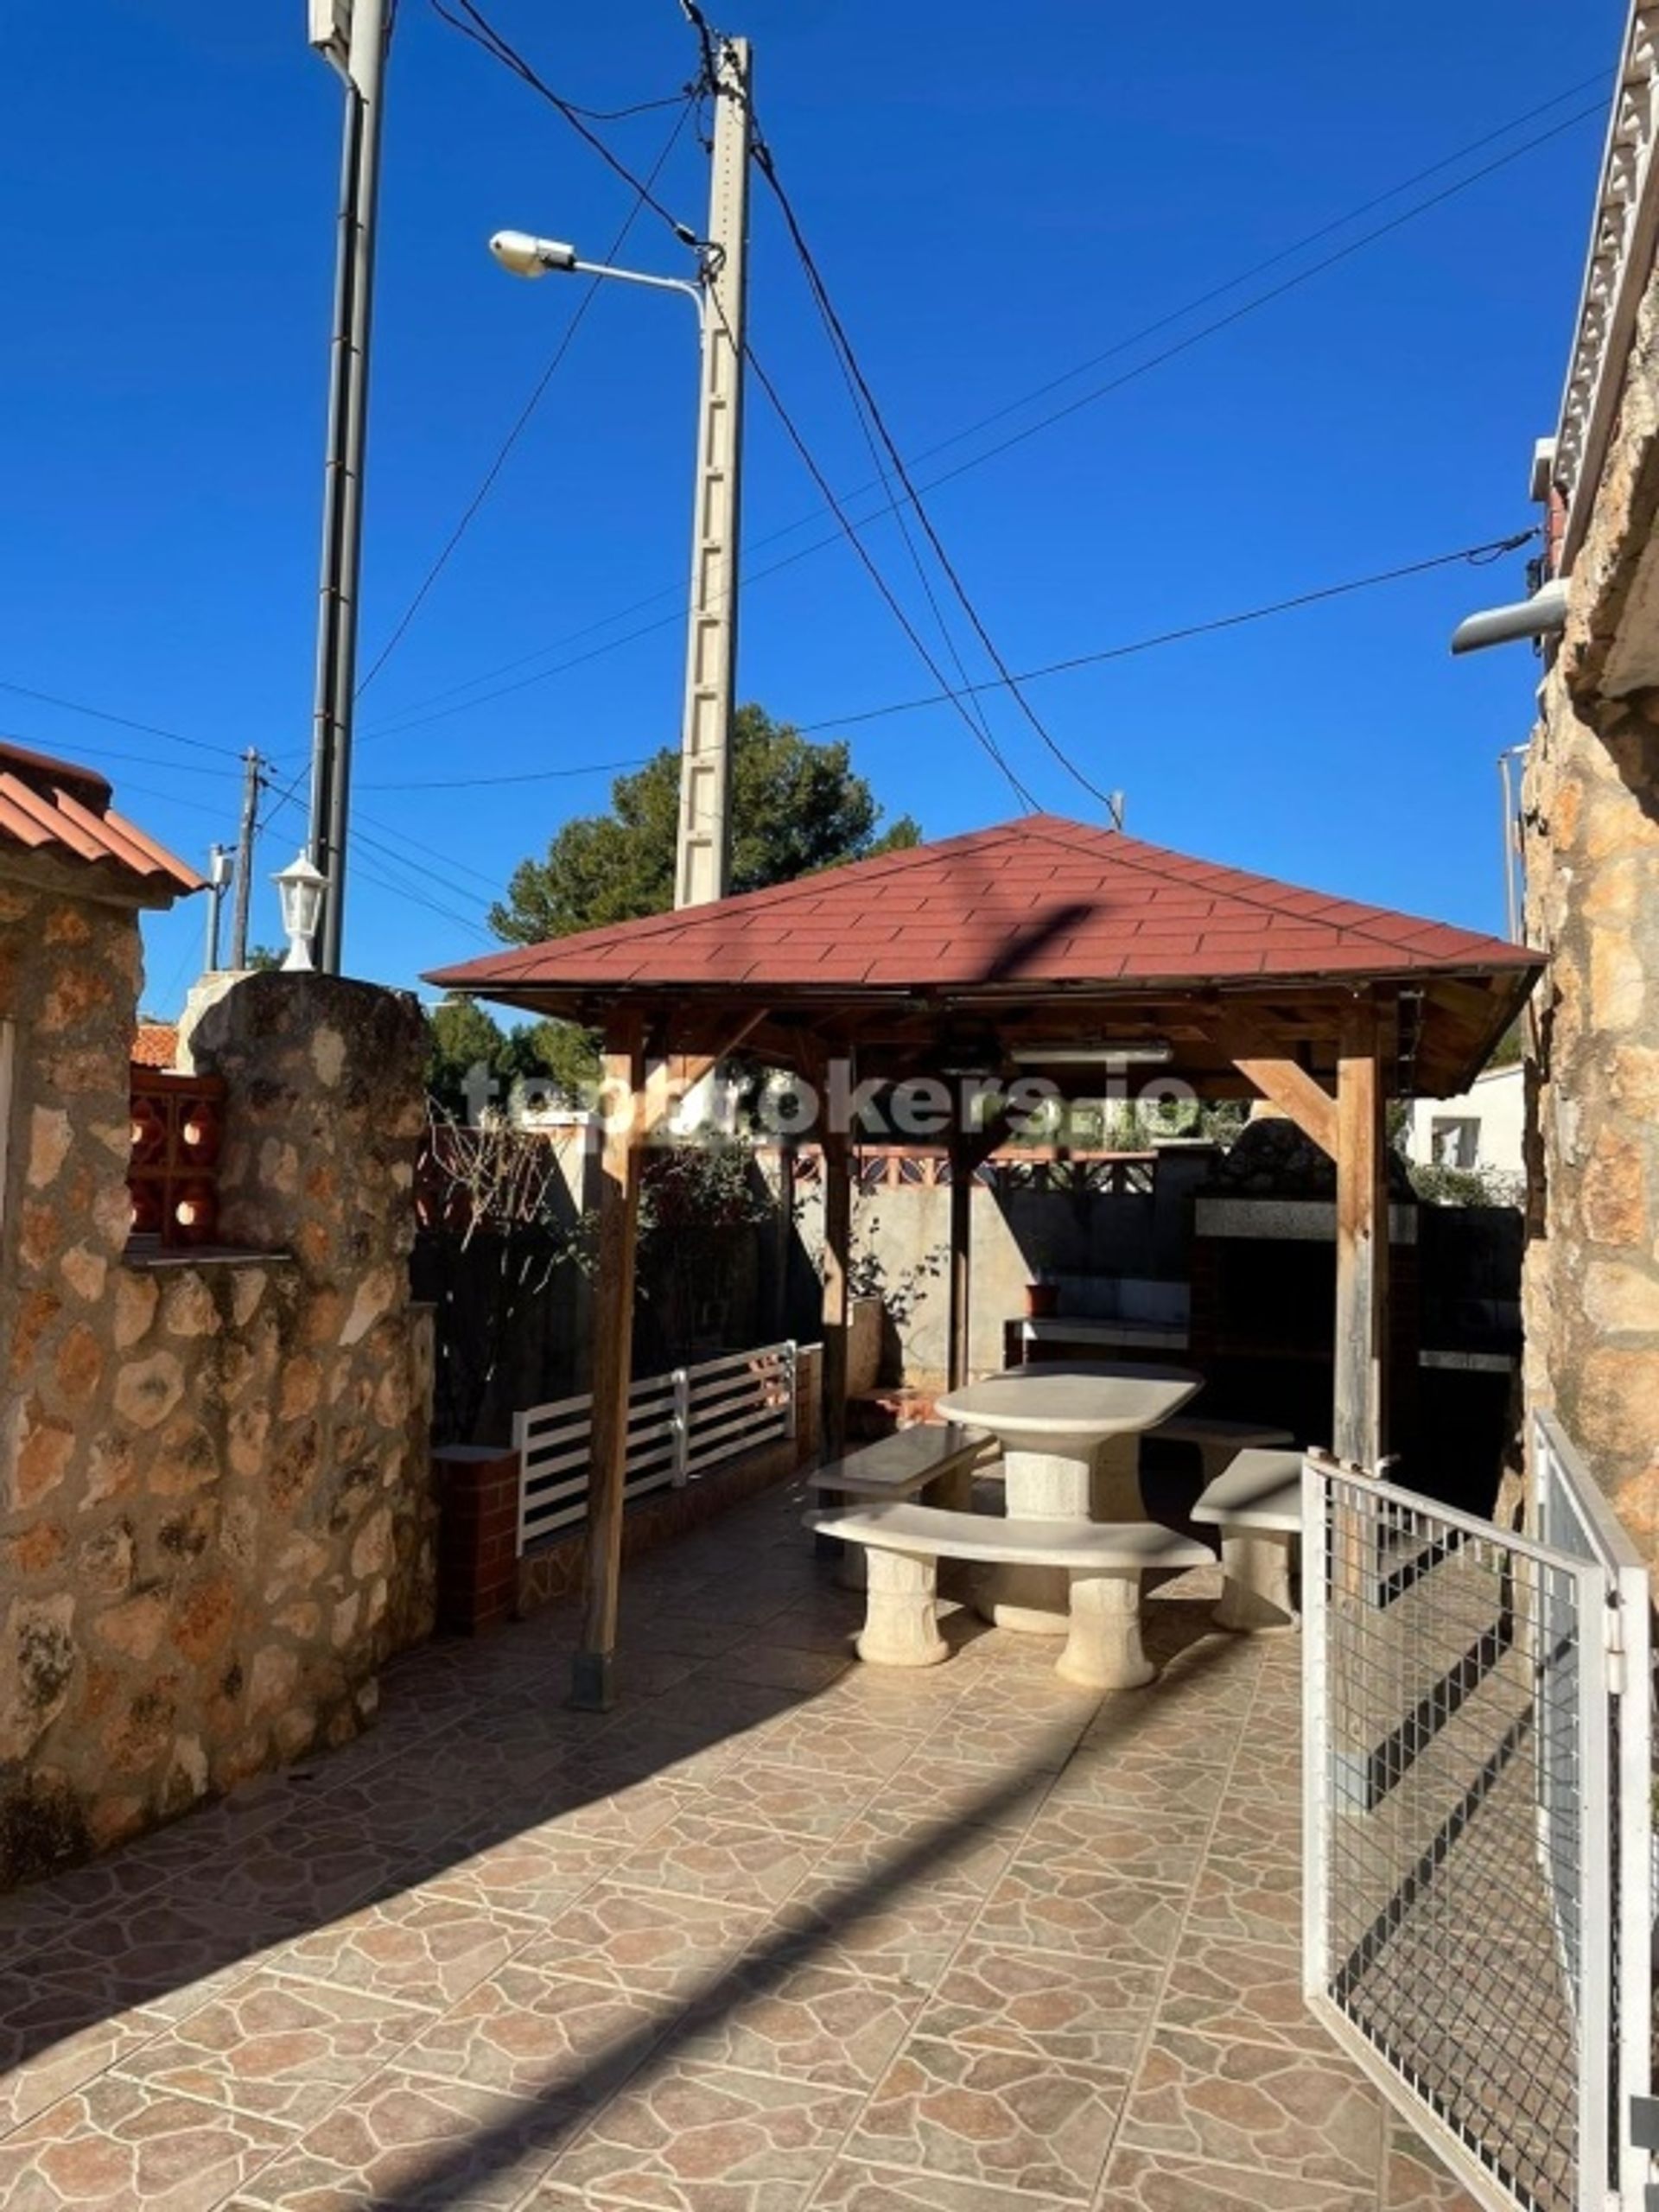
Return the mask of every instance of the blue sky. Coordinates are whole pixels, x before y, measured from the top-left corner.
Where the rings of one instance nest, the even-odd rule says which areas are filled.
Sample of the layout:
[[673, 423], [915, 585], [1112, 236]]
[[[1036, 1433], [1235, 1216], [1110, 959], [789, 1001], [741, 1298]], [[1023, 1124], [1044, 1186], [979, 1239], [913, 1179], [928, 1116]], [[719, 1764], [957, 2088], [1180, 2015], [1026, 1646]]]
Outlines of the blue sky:
[[[222, 747], [207, 753], [0, 690], [0, 730], [106, 767], [128, 811], [188, 855], [235, 833], [236, 752], [251, 743], [297, 774], [308, 736], [339, 101], [332, 74], [304, 46], [302, 1], [208, 10], [175, 0], [81, 0], [11, 22], [0, 174], [4, 198], [0, 677]], [[1615, 64], [1620, 1], [1474, 0], [1362, 10], [1313, 0], [1170, 10], [938, 0], [734, 0], [724, 24], [754, 39], [759, 110], [796, 204], [901, 446], [918, 454], [1501, 124]], [[1025, 669], [1525, 528], [1530, 444], [1554, 426], [1603, 133], [1592, 118], [1256, 314], [938, 489], [931, 510], [1007, 660]], [[348, 909], [347, 967], [394, 982], [475, 951], [489, 892], [567, 816], [605, 803], [605, 774], [461, 791], [410, 785], [627, 760], [677, 740], [695, 386], [694, 335], [678, 302], [606, 288], [478, 521], [363, 702], [356, 795], [369, 836]], [[1495, 754], [1525, 734], [1537, 666], [1522, 648], [1454, 664], [1445, 643], [1460, 613], [1524, 588], [1516, 556], [1042, 683], [1031, 696], [1091, 780], [1127, 790], [1133, 831], [1197, 853], [1478, 926], [1501, 927]], [[557, 343], [577, 288], [511, 283], [483, 251], [501, 225], [607, 245], [630, 197], [544, 105], [438, 21], [423, 0], [404, 0], [390, 82], [362, 648], [373, 660]], [[754, 581], [742, 603], [741, 693], [807, 725], [934, 688], [844, 544]], [[569, 97], [604, 108], [674, 92], [694, 58], [675, 0], [615, 0], [588, 11], [486, 0], [486, 10]], [[757, 194], [751, 302], [753, 343], [837, 486], [862, 485], [868, 461], [773, 211]], [[885, 803], [940, 836], [1004, 817], [1016, 803], [946, 706], [852, 729], [855, 760]], [[757, 392], [752, 399], [745, 528], [753, 569], [823, 534], [823, 519], [770, 547], [760, 539], [813, 513], [817, 498]], [[194, 901], [149, 927], [149, 1005], [175, 1009], [200, 957]], [[1007, 702], [993, 727], [1046, 806], [1093, 813]], [[269, 873], [292, 856], [303, 820], [277, 809], [260, 854], [254, 936], [277, 935]], [[705, 163], [687, 134], [664, 170], [663, 197], [700, 225]], [[630, 164], [649, 166], [673, 118], [664, 110], [608, 127]], [[643, 217], [624, 257], [684, 274], [675, 241]], [[926, 616], [890, 522], [868, 541], [920, 621]], [[1470, 168], [1602, 99], [1601, 84], [1468, 160]], [[1060, 390], [1069, 399], [1197, 327], [1198, 315]], [[1030, 406], [939, 459], [964, 459], [1042, 410]], [[1361, 230], [1427, 196], [1457, 170], [1377, 210]]]

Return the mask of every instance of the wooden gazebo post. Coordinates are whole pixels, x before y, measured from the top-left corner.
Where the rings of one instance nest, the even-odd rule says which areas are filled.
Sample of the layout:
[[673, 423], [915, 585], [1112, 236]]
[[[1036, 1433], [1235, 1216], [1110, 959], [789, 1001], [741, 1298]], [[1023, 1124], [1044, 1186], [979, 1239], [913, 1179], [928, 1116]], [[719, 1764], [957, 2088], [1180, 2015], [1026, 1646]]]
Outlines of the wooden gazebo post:
[[971, 1286], [971, 1205], [976, 1166], [963, 1133], [954, 1133], [949, 1148], [950, 1183], [949, 1213], [950, 1269], [949, 1340], [947, 1372], [950, 1389], [963, 1388], [969, 1379]]
[[850, 1257], [852, 1199], [852, 1148], [849, 1134], [824, 1126], [821, 1138], [824, 1245], [823, 1299], [822, 1436], [823, 1458], [834, 1460], [845, 1448], [850, 1310]]
[[1391, 1040], [1378, 1003], [1369, 993], [1345, 1011], [1341, 1023], [1336, 1097], [1296, 1061], [1273, 1054], [1239, 1036], [1232, 1048], [1238, 1071], [1335, 1162], [1337, 1185], [1332, 1449], [1343, 1459], [1374, 1469], [1382, 1454], [1387, 1360], [1389, 1211], [1385, 1047]]
[[611, 1103], [601, 1148], [597, 1255], [593, 1314], [591, 1452], [585, 1563], [585, 1607], [582, 1641], [572, 1661], [571, 1705], [582, 1709], [605, 1712], [613, 1702], [629, 1396], [632, 1364], [636, 1244], [645, 1119], [644, 1021], [639, 1013], [626, 1009], [613, 1013], [605, 1025], [603, 1053], [604, 1095]]

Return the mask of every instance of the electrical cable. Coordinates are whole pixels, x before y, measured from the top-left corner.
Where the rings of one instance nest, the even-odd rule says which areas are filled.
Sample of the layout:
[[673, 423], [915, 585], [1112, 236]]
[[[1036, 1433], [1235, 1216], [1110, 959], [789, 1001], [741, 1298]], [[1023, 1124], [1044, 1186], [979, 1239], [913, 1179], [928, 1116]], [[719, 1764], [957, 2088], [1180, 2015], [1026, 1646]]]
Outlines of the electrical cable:
[[599, 134], [589, 129], [580, 110], [552, 88], [489, 21], [473, 0], [456, 0], [467, 20], [453, 12], [442, 0], [430, 0], [435, 14], [452, 29], [474, 42], [544, 99], [619, 178], [630, 186], [683, 244], [697, 249], [704, 243], [696, 231], [679, 221], [645, 181], [634, 175]]
[[[982, 730], [949, 681], [854, 527], [752, 345], [744, 346], [745, 356], [773, 410], [870, 578], [947, 698], [957, 707], [971, 734], [991, 758], [1027, 810], [1040, 811], [1036, 801], [987, 730]], [[721, 318], [730, 339], [734, 334], [722, 310]], [[709, 296], [718, 306], [718, 296], [711, 289]]]
[[1114, 814], [1114, 801], [1071, 758], [1030, 703], [998, 647], [947, 550], [882, 414], [777, 169], [775, 160], [754, 116], [754, 160], [776, 200], [833, 346], [852, 380], [932, 551], [979, 640], [1012, 697], [1048, 752], [1082, 788]]
[[[1452, 154], [1357, 206], [1239, 274], [1127, 335], [1109, 348], [918, 453], [918, 463], [940, 454], [1108, 359], [1128, 349], [1282, 262], [1431, 175], [1444, 170], [1576, 94], [1587, 83], [1600, 83], [1600, 74], [1571, 87], [1472, 141]], [[409, 702], [394, 722], [380, 726], [372, 735], [421, 727], [554, 677], [652, 634], [683, 618], [677, 610], [541, 671], [455, 707], [444, 709], [443, 702], [514, 671], [668, 598], [681, 596], [683, 586], [665, 586], [660, 590], [532, 651]], [[1291, 289], [1457, 194], [1603, 109], [1599, 104], [1577, 111], [1557, 128], [1533, 138], [1399, 217], [1266, 295], [1192, 334], [1180, 346], [1170, 349], [1007, 441], [928, 480], [921, 487], [927, 492], [1004, 451], [1011, 444], [1132, 380]], [[744, 576], [745, 585], [762, 580], [840, 541], [840, 531], [830, 532]], [[807, 526], [816, 518], [806, 514], [753, 542], [751, 551], [776, 542]], [[863, 518], [861, 527], [883, 518], [894, 504], [890, 502]], [[849, 501], [860, 499], [879, 485], [867, 482], [846, 495]], [[428, 707], [443, 710], [425, 714]]]
[[[1481, 567], [1536, 538], [1541, 533], [1536, 526], [1501, 539], [1430, 557], [1127, 643], [1071, 657], [1024, 671], [1017, 681], [1030, 683], [1218, 632], [1459, 563]], [[803, 735], [830, 728], [842, 728], [944, 702], [943, 694], [882, 705], [798, 726]], [[976, 686], [980, 690], [1000, 689], [1000, 682]]]
[[[1017, 673], [1015, 681], [1027, 683], [1231, 629], [1459, 563], [1482, 567], [1532, 541], [1539, 532], [1535, 528], [1456, 550], [1137, 639], [1090, 651]], [[492, 776], [385, 783], [364, 787], [383, 791], [473, 789], [541, 783], [588, 773], [617, 772], [648, 765], [645, 758]], [[955, 702], [956, 692], [947, 688], [937, 693], [832, 716], [797, 726], [803, 736]], [[969, 687], [977, 693], [1003, 688], [998, 679]]]
[[167, 728], [112, 713], [70, 698], [42, 691], [15, 682], [0, 679], [0, 690], [137, 732], [155, 735], [188, 748], [222, 755], [233, 760], [241, 759], [235, 748], [186, 735]]
[[[359, 685], [355, 696], [359, 702], [404, 637], [420, 608], [489, 496], [515, 446], [529, 425], [554, 378], [564, 360], [604, 282], [601, 277], [590, 279], [545, 369], [489, 465], [477, 489]], [[682, 95], [679, 113], [668, 138], [647, 175], [646, 185], [653, 187], [676, 147], [694, 105], [693, 98]], [[616, 260], [645, 203], [641, 188], [604, 255], [607, 261]]]

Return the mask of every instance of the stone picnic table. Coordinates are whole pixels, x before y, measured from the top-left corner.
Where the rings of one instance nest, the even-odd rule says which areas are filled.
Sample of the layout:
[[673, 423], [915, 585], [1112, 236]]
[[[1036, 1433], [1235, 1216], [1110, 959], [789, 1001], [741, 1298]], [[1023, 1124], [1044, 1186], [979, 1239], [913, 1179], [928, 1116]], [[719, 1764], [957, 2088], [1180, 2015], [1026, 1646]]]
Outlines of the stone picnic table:
[[[938, 1402], [937, 1411], [947, 1419], [972, 1424], [997, 1436], [1003, 1447], [1007, 1516], [1140, 1523], [1147, 1519], [1138, 1475], [1139, 1437], [1177, 1412], [1202, 1388], [1202, 1376], [1184, 1368], [1130, 1362], [1070, 1362], [1020, 1366], [957, 1389]], [[1065, 1635], [1069, 1624], [1067, 1577], [1054, 1568], [1006, 1565], [988, 1574], [981, 1610], [1000, 1627], [1035, 1634]]]

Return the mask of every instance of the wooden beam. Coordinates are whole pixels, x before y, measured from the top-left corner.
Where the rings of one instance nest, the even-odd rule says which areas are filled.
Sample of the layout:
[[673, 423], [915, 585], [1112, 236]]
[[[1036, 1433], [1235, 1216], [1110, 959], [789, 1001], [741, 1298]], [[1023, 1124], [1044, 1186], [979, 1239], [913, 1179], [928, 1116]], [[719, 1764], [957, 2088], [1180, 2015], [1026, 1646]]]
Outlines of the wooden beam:
[[644, 1021], [639, 1011], [613, 1013], [604, 1031], [604, 1074], [613, 1103], [601, 1154], [598, 1237], [593, 1313], [592, 1400], [584, 1624], [582, 1644], [573, 1657], [571, 1704], [584, 1710], [607, 1711], [614, 1700], [613, 1667], [618, 1628], [628, 1401], [632, 1364], [636, 1244], [643, 1141]]
[[961, 1389], [969, 1380], [972, 1214], [976, 1166], [970, 1154], [970, 1141], [959, 1135], [953, 1136], [950, 1149], [950, 1170], [949, 1217], [950, 1277], [948, 1380], [951, 1389]]
[[736, 1052], [767, 1019], [768, 1009], [761, 1008], [729, 1018], [721, 1043], [713, 1051], [671, 1055], [652, 1068], [645, 1081], [642, 1133], [649, 1137], [671, 1113], [687, 1094], [714, 1072], [722, 1060]]
[[1254, 1057], [1248, 1054], [1236, 1058], [1235, 1066], [1254, 1088], [1285, 1114], [1308, 1139], [1333, 1158], [1338, 1154], [1339, 1105], [1316, 1079], [1294, 1060]]
[[1338, 1092], [1335, 1360], [1333, 1444], [1337, 1457], [1375, 1470], [1384, 1451], [1389, 1207], [1383, 1044], [1376, 1007], [1368, 1001], [1354, 1007], [1344, 1023], [1338, 1062]]
[[840, 1457], [845, 1447], [850, 1300], [849, 1278], [852, 1205], [852, 1156], [849, 1135], [825, 1126], [821, 1135], [824, 1244], [823, 1294], [822, 1441], [825, 1460]]

